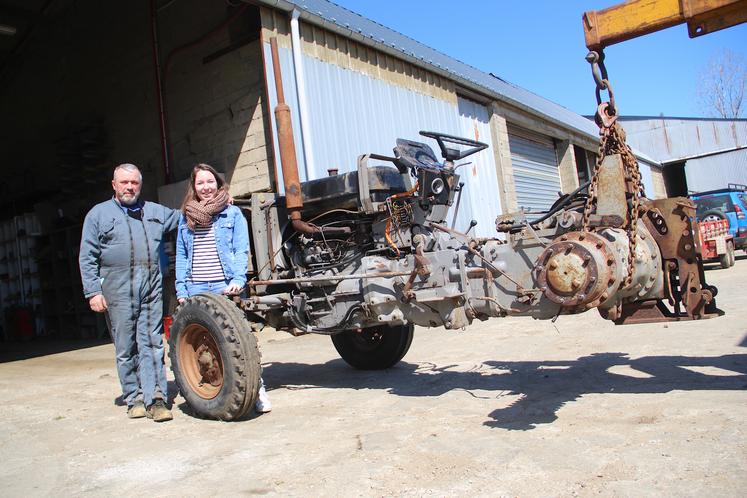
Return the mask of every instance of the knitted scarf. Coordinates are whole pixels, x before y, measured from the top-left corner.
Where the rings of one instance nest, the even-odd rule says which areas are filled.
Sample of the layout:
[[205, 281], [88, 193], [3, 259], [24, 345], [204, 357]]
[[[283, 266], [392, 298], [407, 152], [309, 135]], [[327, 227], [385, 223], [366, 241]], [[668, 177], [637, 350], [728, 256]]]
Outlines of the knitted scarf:
[[214, 197], [206, 201], [190, 200], [185, 206], [185, 214], [189, 228], [194, 231], [196, 226], [208, 226], [212, 223], [212, 219], [214, 215], [222, 211], [228, 203], [229, 195], [225, 189], [219, 189], [216, 193]]

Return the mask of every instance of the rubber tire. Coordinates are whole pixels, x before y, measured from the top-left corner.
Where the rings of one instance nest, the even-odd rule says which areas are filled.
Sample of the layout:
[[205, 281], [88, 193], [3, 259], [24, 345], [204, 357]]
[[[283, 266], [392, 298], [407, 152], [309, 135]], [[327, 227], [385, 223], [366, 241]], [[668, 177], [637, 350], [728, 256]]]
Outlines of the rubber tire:
[[[356, 332], [351, 329], [331, 336], [332, 343], [342, 359], [354, 368], [362, 370], [379, 370], [386, 369], [396, 364], [403, 358], [410, 348], [414, 333], [414, 326], [410, 324], [398, 326], [381, 326], [365, 329], [361, 332]], [[373, 334], [378, 334], [374, 339]]]
[[[261, 375], [261, 358], [256, 339], [246, 318], [242, 311], [224, 296], [215, 294], [199, 294], [188, 299], [180, 306], [175, 314], [170, 331], [169, 354], [171, 365], [179, 391], [193, 410], [202, 417], [227, 421], [242, 418], [254, 405], [257, 398]], [[205, 328], [217, 345], [223, 364], [223, 384], [218, 394], [213, 399], [206, 399], [200, 396], [191, 389], [186, 379], [179, 362], [179, 337], [190, 324], [198, 324]]]
[[704, 221], [709, 216], [713, 216], [719, 219], [726, 220], [728, 221], [728, 218], [724, 212], [719, 209], [712, 209], [702, 213], [698, 218], [699, 221]]
[[727, 242], [726, 252], [719, 256], [719, 262], [722, 269], [726, 269], [734, 266], [736, 259], [735, 254], [735, 250], [732, 242]]

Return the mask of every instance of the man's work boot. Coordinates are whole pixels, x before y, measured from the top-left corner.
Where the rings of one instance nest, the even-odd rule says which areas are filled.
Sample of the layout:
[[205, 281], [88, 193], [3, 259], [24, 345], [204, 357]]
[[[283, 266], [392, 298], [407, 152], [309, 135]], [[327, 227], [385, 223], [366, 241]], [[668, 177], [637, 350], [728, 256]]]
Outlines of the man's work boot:
[[127, 413], [128, 418], [134, 419], [137, 418], [142, 418], [146, 416], [146, 411], [143, 401], [136, 401], [132, 405], [128, 406]]
[[173, 418], [171, 411], [166, 407], [164, 401], [160, 399], [156, 399], [154, 403], [149, 406], [147, 410], [147, 417], [152, 419], [157, 422], [162, 422], [172, 420]]

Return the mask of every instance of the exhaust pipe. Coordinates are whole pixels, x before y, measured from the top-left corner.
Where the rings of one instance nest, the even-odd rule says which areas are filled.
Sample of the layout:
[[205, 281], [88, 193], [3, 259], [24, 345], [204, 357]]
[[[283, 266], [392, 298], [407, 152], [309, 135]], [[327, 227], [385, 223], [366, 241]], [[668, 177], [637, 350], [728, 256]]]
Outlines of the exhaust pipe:
[[303, 206], [303, 200], [298, 170], [298, 166], [289, 106], [285, 102], [279, 58], [277, 38], [273, 37], [270, 41], [275, 84], [278, 103], [274, 111], [278, 136], [278, 142], [288, 216], [294, 229], [299, 232], [310, 235], [321, 233], [338, 234], [348, 234], [352, 232], [349, 227], [331, 227], [321, 228], [302, 220], [301, 213]]

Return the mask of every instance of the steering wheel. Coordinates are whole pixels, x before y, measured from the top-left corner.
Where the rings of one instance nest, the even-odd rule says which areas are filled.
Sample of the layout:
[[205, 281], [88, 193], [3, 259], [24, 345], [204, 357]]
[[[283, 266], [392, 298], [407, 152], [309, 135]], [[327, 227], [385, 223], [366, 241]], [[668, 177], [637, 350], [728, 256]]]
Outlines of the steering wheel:
[[[436, 140], [442, 153], [442, 157], [449, 161], [459, 160], [463, 158], [488, 148], [487, 144], [478, 141], [436, 132], [424, 131], [420, 131], [420, 135]], [[468, 149], [462, 150], [447, 147], [447, 144], [463, 145], [472, 147]]]

